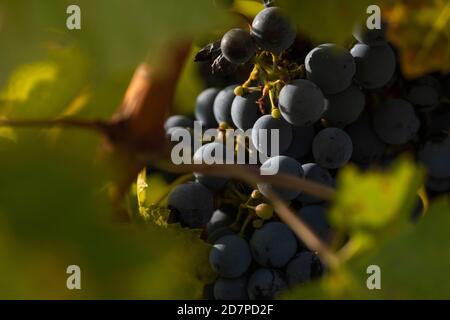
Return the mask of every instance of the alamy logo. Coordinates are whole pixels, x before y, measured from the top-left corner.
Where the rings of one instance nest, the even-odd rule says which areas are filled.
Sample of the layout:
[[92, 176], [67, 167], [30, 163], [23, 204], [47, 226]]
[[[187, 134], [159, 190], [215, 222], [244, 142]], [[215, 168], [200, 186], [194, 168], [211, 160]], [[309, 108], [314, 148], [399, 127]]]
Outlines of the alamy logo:
[[77, 265], [71, 265], [67, 267], [66, 273], [71, 275], [67, 278], [66, 285], [69, 290], [81, 290], [81, 270], [79, 266]]
[[366, 284], [367, 288], [370, 290], [380, 290], [381, 288], [381, 268], [377, 265], [371, 265], [367, 267], [366, 273], [370, 275], [367, 279]]
[[[170, 137], [172, 142], [176, 143], [173, 147], [171, 153], [171, 160], [175, 165], [188, 164], [258, 164], [258, 160], [263, 163], [268, 159], [279, 155], [279, 129], [273, 129], [269, 130], [263, 129], [257, 131], [249, 129], [245, 131], [238, 129], [227, 129], [219, 132], [217, 129], [210, 129], [203, 131], [201, 124], [202, 123], [195, 121], [193, 131], [183, 128], [177, 128], [171, 132]], [[265, 167], [261, 174], [264, 175], [274, 175], [278, 173], [279, 166], [278, 161], [273, 161], [273, 165]], [[219, 134], [226, 137], [224, 143], [221, 142], [217, 143]]]
[[67, 29], [72, 30], [81, 30], [81, 10], [79, 6], [77, 5], [70, 5], [69, 7], [68, 5], [66, 12], [69, 16], [67, 17], [66, 24]]
[[366, 23], [367, 29], [372, 30], [377, 29], [381, 29], [381, 10], [379, 6], [375, 5], [371, 5], [367, 7], [366, 13], [371, 15], [367, 18]]

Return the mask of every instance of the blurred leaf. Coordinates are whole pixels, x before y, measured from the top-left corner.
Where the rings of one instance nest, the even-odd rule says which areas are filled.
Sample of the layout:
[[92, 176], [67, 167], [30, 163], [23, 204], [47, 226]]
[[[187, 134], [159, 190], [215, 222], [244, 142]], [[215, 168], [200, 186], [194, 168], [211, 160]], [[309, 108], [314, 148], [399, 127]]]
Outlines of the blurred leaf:
[[414, 206], [418, 191], [423, 181], [423, 171], [416, 168], [412, 161], [405, 159], [400, 159], [386, 172], [369, 171], [365, 173], [359, 172], [355, 166], [348, 166], [340, 171], [338, 178], [338, 188], [330, 215], [331, 224], [338, 230], [352, 234], [364, 232], [375, 233], [380, 231], [385, 232], [387, 227], [400, 220], [404, 222], [407, 221]]
[[319, 2], [312, 0], [278, 0], [277, 3], [280, 7], [284, 8], [298, 26], [299, 31], [309, 36], [314, 41], [318, 43], [337, 43], [346, 46], [352, 41], [352, 32], [355, 24], [365, 20], [368, 16], [366, 12], [367, 7], [373, 3], [373, 1], [365, 0], [353, 1], [355, 0], [344, 0], [340, 1], [330, 0], [323, 0]]
[[450, 2], [443, 0], [419, 1], [403, 1], [388, 2], [390, 3], [383, 8], [383, 15], [389, 23], [389, 38], [399, 50], [402, 69], [407, 77], [417, 77], [429, 72], [435, 71], [450, 72]]
[[180, 114], [189, 115], [193, 114], [195, 106], [196, 99], [198, 95], [203, 89], [203, 84], [200, 77], [197, 63], [193, 60], [196, 54], [200, 48], [196, 46], [192, 46], [191, 51], [188, 57], [183, 71], [181, 75], [177, 84], [177, 89], [175, 97], [174, 106], [175, 107], [173, 111], [176, 114]]
[[[2, 171], [0, 182], [0, 272], [4, 276], [0, 277], [0, 298], [101, 298], [106, 299], [127, 298], [179, 298], [190, 299], [199, 298], [204, 282], [209, 280], [207, 254], [209, 249], [198, 237], [198, 232], [185, 232], [177, 227], [163, 228], [150, 225], [136, 227], [119, 225], [110, 220], [113, 215], [109, 203], [106, 186], [112, 176], [109, 165], [104, 156], [97, 158], [100, 138], [90, 133], [68, 130], [63, 131], [59, 140], [51, 145], [45, 144], [45, 137], [35, 134], [35, 130], [17, 130], [21, 144], [12, 144], [0, 139], [0, 167]], [[66, 287], [66, 267], [73, 264], [80, 265], [82, 272], [82, 291], [69, 291]], [[167, 284], [166, 290], [162, 290], [163, 284]]]

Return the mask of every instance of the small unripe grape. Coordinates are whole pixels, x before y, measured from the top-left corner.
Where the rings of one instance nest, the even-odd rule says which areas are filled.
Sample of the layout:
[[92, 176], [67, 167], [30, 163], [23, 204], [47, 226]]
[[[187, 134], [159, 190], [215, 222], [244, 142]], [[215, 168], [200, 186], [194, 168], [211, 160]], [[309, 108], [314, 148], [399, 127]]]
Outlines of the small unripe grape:
[[261, 203], [263, 204], [259, 204], [255, 209], [255, 212], [258, 217], [262, 219], [267, 220], [271, 219], [273, 216], [273, 207], [270, 205], [265, 203]]
[[262, 197], [262, 195], [260, 191], [258, 190], [253, 190], [252, 195], [251, 193], [251, 198], [254, 199], [261, 199]]
[[279, 119], [281, 118], [281, 114], [279, 109], [277, 108], [278, 109], [273, 109], [271, 113], [272, 117], [275, 119]]

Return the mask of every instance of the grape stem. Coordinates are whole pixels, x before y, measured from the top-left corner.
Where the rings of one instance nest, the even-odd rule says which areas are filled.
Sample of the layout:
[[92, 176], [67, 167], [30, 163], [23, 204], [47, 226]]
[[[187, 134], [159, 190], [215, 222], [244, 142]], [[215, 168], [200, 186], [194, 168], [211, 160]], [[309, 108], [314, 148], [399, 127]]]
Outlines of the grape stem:
[[251, 213], [249, 213], [246, 218], [241, 228], [239, 235], [242, 237], [244, 236], [246, 228], [247, 228], [248, 224], [252, 221], [253, 218], [253, 214]]

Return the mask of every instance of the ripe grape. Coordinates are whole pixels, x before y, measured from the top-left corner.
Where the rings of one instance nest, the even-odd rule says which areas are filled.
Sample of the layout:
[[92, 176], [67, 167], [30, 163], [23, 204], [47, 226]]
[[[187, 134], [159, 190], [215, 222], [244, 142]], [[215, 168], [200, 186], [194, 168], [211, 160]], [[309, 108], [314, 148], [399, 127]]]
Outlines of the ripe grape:
[[[225, 144], [218, 142], [214, 142], [201, 146], [195, 153], [193, 157], [194, 163], [198, 163], [211, 164], [215, 163], [220, 164], [226, 164], [227, 161], [233, 164], [234, 155], [234, 151], [227, 148]], [[217, 190], [222, 188], [229, 179], [225, 177], [212, 176], [199, 173], [194, 173], [197, 181], [209, 188], [213, 190]]]
[[[278, 165], [278, 172], [298, 177], [302, 177], [304, 174], [302, 167], [300, 163], [294, 159], [286, 156], [277, 156], [270, 158], [264, 162], [260, 169], [261, 174], [267, 174], [274, 173], [273, 171]], [[274, 189], [270, 184], [264, 183], [259, 183], [258, 186], [259, 191], [265, 196], [266, 196], [269, 190], [273, 191], [279, 196], [285, 200], [289, 201], [295, 199], [301, 193], [297, 191], [289, 189], [276, 187]]]
[[251, 34], [260, 48], [274, 53], [278, 54], [287, 49], [293, 44], [296, 36], [296, 32], [293, 26], [278, 7], [271, 7], [264, 9], [255, 16], [252, 25]]
[[344, 166], [350, 159], [352, 154], [353, 148], [352, 142], [349, 136], [342, 130], [338, 128], [326, 128], [319, 132], [313, 140], [312, 151], [317, 164], [328, 169], [335, 169]]
[[217, 240], [214, 244], [210, 252], [209, 259], [212, 269], [224, 278], [236, 278], [241, 276], [246, 272], [250, 265], [251, 261], [251, 253], [247, 241], [236, 235], [227, 235]]
[[410, 89], [408, 93], [407, 100], [416, 107], [417, 110], [423, 112], [427, 112], [432, 110], [439, 106], [440, 102], [440, 98], [439, 94], [436, 89], [431, 86], [427, 85], [413, 85]]
[[291, 124], [297, 126], [309, 126], [319, 120], [325, 110], [325, 99], [319, 87], [309, 80], [298, 79], [291, 82], [284, 86], [280, 92], [279, 97], [279, 105], [280, 111], [284, 119]]
[[259, 92], [254, 92], [252, 93], [246, 94], [243, 96], [236, 96], [232, 102], [231, 111], [231, 117], [235, 126], [240, 129], [244, 131], [252, 128], [254, 124], [258, 119], [261, 115], [257, 102], [261, 95]]
[[253, 273], [249, 279], [248, 284], [248, 295], [251, 300], [270, 300], [276, 298], [283, 290], [287, 288], [287, 285], [282, 273], [274, 269], [260, 268]]
[[176, 212], [174, 212], [181, 224], [191, 228], [197, 228], [202, 226], [208, 222], [214, 210], [214, 204], [213, 195], [206, 187], [199, 183], [193, 182], [189, 182], [177, 186], [171, 191], [168, 197], [168, 207]]
[[351, 159], [358, 164], [367, 165], [380, 159], [382, 156], [386, 147], [386, 146], [378, 137], [372, 129], [370, 121], [367, 119], [360, 119], [352, 124], [345, 129], [352, 141], [353, 147], [353, 151]]
[[216, 97], [214, 102], [213, 109], [215, 118], [218, 124], [225, 123], [232, 127], [233, 121], [231, 115], [231, 109], [233, 101], [235, 97], [234, 90], [237, 85], [230, 85], [219, 92]]
[[214, 115], [213, 107], [215, 99], [220, 90], [216, 88], [208, 88], [198, 95], [196, 102], [195, 111], [195, 116], [197, 120], [201, 122], [203, 127], [208, 129], [209, 128], [216, 128], [218, 125]]
[[398, 145], [409, 142], [416, 134], [420, 127], [420, 122], [411, 104], [405, 100], [399, 99], [391, 99], [381, 104], [373, 114], [373, 123], [374, 129], [379, 138], [387, 144]]
[[386, 22], [381, 22], [381, 29], [368, 29], [366, 24], [361, 25], [357, 25], [353, 33], [353, 37], [361, 43], [371, 46], [382, 46], [387, 44], [386, 35], [388, 26]]
[[312, 126], [304, 127], [297, 127], [293, 126], [292, 129], [293, 136], [292, 141], [289, 147], [283, 154], [290, 157], [297, 159], [305, 156], [311, 152], [312, 142], [314, 138], [315, 134], [315, 130]]
[[429, 140], [421, 147], [418, 153], [418, 157], [419, 161], [423, 163], [426, 167], [430, 176], [439, 179], [443, 179], [450, 178], [450, 134], [447, 134], [443, 137], [439, 136]]
[[252, 37], [248, 31], [239, 28], [235, 28], [227, 32], [223, 37], [221, 41], [221, 49], [222, 53], [227, 60], [232, 63], [239, 65], [244, 64], [250, 60], [254, 56], [256, 52], [256, 45]]
[[327, 96], [327, 107], [323, 117], [329, 126], [338, 127], [342, 128], [356, 121], [364, 109], [365, 103], [365, 95], [355, 86], [351, 86], [347, 89], [337, 94]]
[[373, 89], [380, 88], [387, 84], [390, 81], [394, 74], [396, 66], [396, 60], [395, 55], [391, 47], [387, 45], [373, 47], [363, 44], [356, 44], [350, 51], [356, 63], [356, 69], [355, 80], [366, 89]]
[[[274, 156], [282, 153], [288, 149], [291, 143], [292, 139], [292, 129], [291, 125], [282, 119], [275, 119], [270, 115], [264, 115], [257, 120], [254, 125], [252, 131], [252, 141], [257, 150], [261, 153], [268, 156]], [[276, 131], [273, 130], [278, 130], [278, 140], [273, 141], [274, 143], [278, 145], [278, 150], [276, 150], [275, 145], [272, 144], [272, 135], [274, 135]]]
[[286, 276], [289, 286], [293, 286], [305, 283], [309, 281], [319, 273], [320, 273], [321, 265], [320, 261], [317, 256], [317, 255], [312, 252], [308, 251], [301, 251], [290, 261], [286, 268]]
[[350, 86], [356, 69], [355, 62], [348, 50], [335, 44], [329, 44], [320, 45], [312, 50], [306, 57], [305, 62], [305, 66], [307, 74], [307, 78], [316, 84], [322, 91], [325, 95], [335, 94], [341, 92]]
[[[309, 180], [319, 183], [326, 186], [332, 187], [334, 183], [333, 179], [329, 172], [315, 163], [309, 163], [302, 165], [304, 172], [304, 177]], [[301, 193], [298, 198], [299, 201], [306, 204], [320, 203], [322, 200], [314, 196], [305, 193]]]
[[297, 214], [312, 230], [318, 237], [325, 241], [329, 241], [331, 233], [330, 231], [330, 227], [327, 220], [327, 215], [325, 207], [321, 205], [308, 205], [300, 209]]
[[177, 127], [188, 128], [193, 128], [194, 126], [193, 120], [185, 116], [179, 115], [174, 115], [170, 117], [169, 117], [164, 124], [164, 128], [167, 134], [170, 129], [172, 129]]
[[289, 261], [295, 254], [297, 250], [297, 241], [294, 234], [285, 223], [277, 222], [269, 222], [260, 229], [255, 231], [250, 241], [250, 247], [254, 260], [262, 266], [280, 268], [287, 264]]
[[234, 279], [218, 278], [215, 283], [213, 291], [214, 293], [214, 298], [217, 300], [248, 300], [248, 296], [247, 289], [248, 280], [246, 276]]

